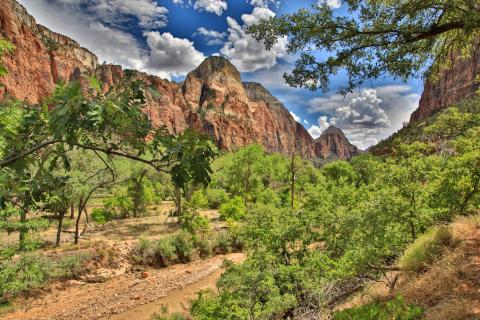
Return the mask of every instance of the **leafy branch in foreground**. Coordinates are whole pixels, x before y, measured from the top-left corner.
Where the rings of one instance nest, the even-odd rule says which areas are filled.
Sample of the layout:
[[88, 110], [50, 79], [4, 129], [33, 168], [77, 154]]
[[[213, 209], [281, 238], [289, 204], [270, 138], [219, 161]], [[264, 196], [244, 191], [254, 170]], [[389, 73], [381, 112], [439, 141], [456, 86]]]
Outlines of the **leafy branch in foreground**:
[[288, 52], [301, 54], [292, 73], [284, 75], [286, 82], [293, 87], [306, 87], [312, 90], [320, 89], [328, 91], [331, 76], [343, 70], [347, 72], [348, 82], [338, 90], [344, 94], [370, 81], [390, 74], [395, 78], [405, 79], [424, 73], [430, 63], [434, 74], [444, 67], [449, 54], [456, 52], [468, 56], [474, 51], [480, 31], [480, 2], [476, 0], [408, 0], [401, 1], [385, 0], [345, 0], [344, 4], [347, 8], [346, 15], [339, 15], [326, 5], [314, 6], [312, 10], [302, 9], [293, 14], [262, 20], [248, 29], [256, 40], [263, 40], [267, 48], [271, 48], [281, 36], [289, 36]]

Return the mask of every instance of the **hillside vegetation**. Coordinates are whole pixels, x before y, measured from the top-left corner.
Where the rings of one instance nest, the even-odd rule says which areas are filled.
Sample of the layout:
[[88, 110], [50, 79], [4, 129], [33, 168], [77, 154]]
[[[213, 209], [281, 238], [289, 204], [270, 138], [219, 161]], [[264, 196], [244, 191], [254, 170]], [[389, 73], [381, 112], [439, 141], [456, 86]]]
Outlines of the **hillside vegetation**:
[[[143, 111], [144, 93], [150, 89], [140, 82], [123, 83], [103, 95], [95, 77], [68, 84], [59, 84], [54, 94], [44, 104], [32, 106], [7, 99], [0, 108], [0, 227], [3, 237], [14, 233], [19, 240], [2, 244], [0, 255], [0, 303], [18, 305], [36, 293], [41, 297], [50, 285], [72, 279], [108, 281], [111, 277], [94, 280], [88, 273], [117, 265], [119, 248], [116, 244], [125, 245], [120, 232], [108, 239], [115, 244], [103, 253], [86, 239], [89, 229], [99, 232], [131, 219], [141, 219], [157, 213], [150, 209], [166, 200], [174, 202], [157, 234], [150, 230], [146, 239], [138, 239], [121, 254], [121, 262], [128, 264], [123, 273], [142, 271], [137, 278], [149, 277], [147, 270], [164, 268], [235, 251], [242, 251], [246, 258], [224, 263], [225, 271], [217, 283], [217, 290], [202, 291], [192, 303], [188, 315], [158, 315], [158, 319], [303, 319], [456, 319], [460, 316], [478, 317], [478, 308], [460, 308], [478, 298], [473, 293], [480, 289], [475, 273], [478, 256], [477, 220], [458, 220], [478, 214], [480, 199], [480, 99], [474, 99], [442, 111], [425, 123], [410, 125], [368, 153], [353, 158], [350, 162], [334, 161], [319, 168], [297, 155], [270, 154], [255, 144], [221, 155], [209, 140], [190, 130], [177, 135], [168, 134], [163, 128], [154, 128]], [[383, 299], [355, 308], [343, 308], [352, 297], [373, 283], [384, 282], [389, 292]], [[42, 238], [42, 231], [56, 229], [55, 242]], [[460, 292], [456, 299], [449, 299], [446, 283]], [[74, 246], [65, 245], [64, 233], [73, 233]], [[450, 223], [469, 221], [465, 229]], [[150, 226], [130, 225], [130, 232]], [[414, 277], [402, 280], [399, 270]], [[135, 304], [136, 295], [128, 303]]]

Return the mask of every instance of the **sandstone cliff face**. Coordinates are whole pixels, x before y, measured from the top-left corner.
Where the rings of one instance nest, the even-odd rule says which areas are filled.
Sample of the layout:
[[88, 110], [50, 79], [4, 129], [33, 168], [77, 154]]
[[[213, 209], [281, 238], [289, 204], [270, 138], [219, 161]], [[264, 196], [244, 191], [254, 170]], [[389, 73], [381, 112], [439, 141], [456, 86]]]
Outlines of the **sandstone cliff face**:
[[[188, 74], [184, 82], [179, 84], [137, 71], [128, 71], [129, 80], [139, 79], [156, 90], [160, 95], [147, 95], [147, 104], [145, 111], [156, 127], [164, 126], [172, 133], [180, 133], [190, 126], [214, 139], [220, 148], [230, 150], [253, 143], [258, 143], [264, 146], [267, 151], [288, 154], [296, 153], [308, 158], [332, 158], [349, 159], [356, 154], [341, 131], [335, 135], [327, 134], [314, 141], [305, 128], [294, 120], [286, 108], [259, 83], [242, 83], [239, 71], [226, 59], [219, 57], [210, 57], [194, 70]], [[0, 80], [4, 86], [0, 92], [0, 101], [7, 94], [15, 98], [34, 103], [39, 102], [53, 91], [56, 82], [77, 79], [83, 74], [94, 75], [104, 84], [103, 91], [108, 91], [110, 87], [125, 79], [126, 73], [121, 66], [105, 64], [99, 66], [97, 57], [74, 41], [37, 24], [21, 5], [13, 0], [3, 0], [0, 4], [0, 28], [2, 35], [14, 43], [16, 50], [12, 55], [4, 59], [4, 63], [9, 70], [9, 74]]]
[[2, 36], [9, 40], [15, 45], [16, 49], [12, 55], [4, 59], [4, 63], [9, 71], [9, 75], [1, 80], [4, 85], [0, 90], [0, 98], [6, 94], [18, 99], [25, 100], [31, 103], [37, 103], [52, 91], [56, 82], [61, 81], [69, 81], [75, 73], [79, 73], [83, 71], [93, 71], [97, 64], [97, 58], [94, 54], [83, 48], [72, 39], [53, 32], [35, 22], [34, 18], [30, 16], [22, 6], [13, 0], [1, 0], [0, 5], [0, 29]]
[[322, 133], [320, 137], [315, 140], [315, 152], [319, 158], [324, 159], [350, 159], [360, 153], [357, 147], [349, 143], [342, 130], [338, 128], [331, 126]]
[[474, 96], [479, 87], [479, 83], [475, 79], [480, 73], [480, 46], [478, 46], [471, 58], [466, 59], [462, 58], [459, 55], [451, 54], [451, 66], [442, 72], [437, 81], [427, 81], [424, 86], [424, 91], [420, 100], [419, 107], [411, 116], [410, 121], [418, 121], [423, 120], [443, 108]]

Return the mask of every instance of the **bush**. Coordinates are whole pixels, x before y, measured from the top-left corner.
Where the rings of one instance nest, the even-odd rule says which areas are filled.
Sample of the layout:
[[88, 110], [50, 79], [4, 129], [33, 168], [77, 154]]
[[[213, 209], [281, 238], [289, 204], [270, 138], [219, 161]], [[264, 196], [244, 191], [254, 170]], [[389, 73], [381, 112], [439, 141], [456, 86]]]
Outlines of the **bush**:
[[92, 220], [97, 224], [101, 225], [105, 225], [109, 221], [113, 220], [114, 216], [113, 212], [104, 208], [94, 208], [91, 213]]
[[172, 243], [175, 249], [175, 252], [180, 262], [185, 263], [190, 262], [194, 253], [194, 244], [193, 240], [192, 235], [187, 232], [181, 231], [181, 232], [172, 237]]
[[40, 289], [46, 286], [51, 279], [65, 279], [77, 277], [82, 273], [84, 264], [92, 256], [85, 254], [77, 254], [63, 257], [56, 261], [47, 258], [39, 254], [24, 254], [17, 259], [11, 260], [7, 260], [0, 262], [0, 302], [4, 302], [10, 298], [14, 297], [20, 294], [29, 292], [35, 289]]
[[203, 191], [204, 190], [196, 190], [192, 195], [189, 201], [187, 206], [198, 210], [199, 209], [203, 209], [208, 208], [208, 200], [206, 196]]
[[220, 206], [219, 210], [220, 214], [220, 219], [225, 220], [229, 220], [229, 219], [237, 221], [242, 219], [245, 216], [246, 212], [246, 208], [241, 197], [237, 196]]
[[221, 189], [213, 189], [207, 188], [205, 191], [206, 196], [208, 203], [208, 207], [211, 209], [219, 209], [221, 205], [227, 202], [228, 200], [228, 196], [225, 190]]
[[404, 271], [422, 272], [428, 265], [431, 262], [441, 253], [445, 246], [449, 245], [452, 240], [451, 230], [445, 226], [440, 227], [434, 227], [418, 238], [406, 249], [402, 257], [400, 258], [399, 263], [400, 268]]
[[5, 261], [0, 264], [0, 300], [6, 301], [9, 298], [31, 290], [43, 287], [47, 282], [51, 268], [47, 260], [41, 256], [36, 254], [29, 254], [21, 256], [18, 260]]
[[151, 241], [144, 239], [140, 239], [139, 243], [135, 251], [137, 255], [136, 257], [137, 261], [143, 264], [148, 265], [154, 266], [165, 267], [177, 261], [177, 256], [175, 252], [175, 248], [172, 243], [172, 237], [168, 237], [155, 241]]
[[376, 302], [354, 308], [349, 309], [339, 312], [334, 315], [333, 320], [390, 320], [394, 319], [403, 320], [418, 320], [422, 319], [423, 311], [421, 307], [407, 304], [401, 296], [398, 296], [391, 300], [386, 302]]

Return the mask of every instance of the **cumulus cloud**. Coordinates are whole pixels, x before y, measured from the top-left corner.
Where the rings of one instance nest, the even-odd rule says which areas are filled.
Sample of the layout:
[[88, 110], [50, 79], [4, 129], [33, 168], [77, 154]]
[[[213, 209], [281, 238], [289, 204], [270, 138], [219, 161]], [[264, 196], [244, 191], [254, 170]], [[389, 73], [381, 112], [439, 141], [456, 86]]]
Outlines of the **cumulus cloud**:
[[337, 9], [341, 7], [341, 0], [319, 0], [317, 3], [318, 6], [326, 5], [333, 9]]
[[169, 78], [173, 75], [178, 76], [184, 75], [199, 65], [205, 58], [203, 54], [195, 49], [193, 43], [187, 39], [177, 38], [169, 33], [163, 33], [151, 31], [145, 34], [147, 43], [150, 49], [150, 52], [145, 62], [144, 68], [148, 71], [162, 77]]
[[227, 2], [224, 0], [197, 0], [194, 5], [195, 10], [205, 10], [205, 11], [214, 13], [220, 16], [224, 12], [222, 11], [227, 10]]
[[[150, 30], [151, 27], [158, 27], [166, 23], [166, 17], [161, 16], [168, 11], [164, 8], [160, 7], [155, 0], [139, 0], [134, 2], [127, 0], [19, 0], [35, 18], [38, 22], [55, 31], [60, 32], [74, 39], [97, 55], [100, 62], [120, 64], [124, 67], [144, 71], [169, 79], [173, 76], [182, 76], [200, 64], [205, 57], [202, 53], [196, 50], [192, 42], [186, 39], [177, 38], [169, 33], [162, 33]], [[136, 16], [139, 28], [145, 30], [144, 35], [147, 46], [142, 46], [134, 36], [111, 22], [125, 18], [130, 19]]]
[[261, 7], [267, 7], [271, 4], [278, 6], [280, 3], [280, 1], [278, 0], [250, 0], [249, 2], [252, 6]]
[[317, 138], [330, 126], [327, 116], [322, 116], [318, 118], [318, 125], [313, 125], [307, 130], [313, 138]]
[[207, 46], [208, 45], [220, 45], [223, 43], [226, 36], [226, 33], [213, 30], [209, 30], [203, 27], [201, 27], [197, 29], [197, 31], [192, 35], [197, 36], [201, 36], [205, 38]]
[[277, 59], [285, 56], [287, 52], [287, 37], [280, 37], [275, 45], [268, 51], [262, 42], [258, 42], [250, 35], [246, 33], [246, 29], [260, 20], [276, 16], [275, 13], [267, 8], [259, 7], [255, 7], [251, 14], [243, 14], [241, 18], [244, 24], [240, 25], [234, 18], [227, 17], [228, 31], [228, 40], [220, 51], [220, 53], [228, 58], [240, 71], [245, 72], [254, 71], [265, 68], [270, 68], [276, 65]]
[[173, 3], [179, 5], [186, 7], [190, 7], [193, 5], [194, 9], [200, 11], [205, 11], [209, 12], [214, 13], [220, 17], [223, 13], [223, 12], [227, 10], [228, 6], [227, 4], [227, 0], [195, 0], [197, 1], [189, 0], [172, 0]]
[[[309, 101], [308, 111], [311, 113], [321, 113], [322, 115], [318, 120], [325, 126], [334, 125], [342, 129], [351, 142], [362, 148], [366, 148], [391, 134], [402, 127], [404, 121], [407, 121], [410, 114], [418, 106], [419, 96], [417, 93], [413, 92], [411, 87], [406, 85], [389, 85], [370, 89], [364, 89], [357, 92], [351, 93], [345, 96], [337, 95], [315, 98]], [[318, 128], [311, 128], [313, 133], [318, 134]], [[322, 126], [313, 126], [321, 129]]]

